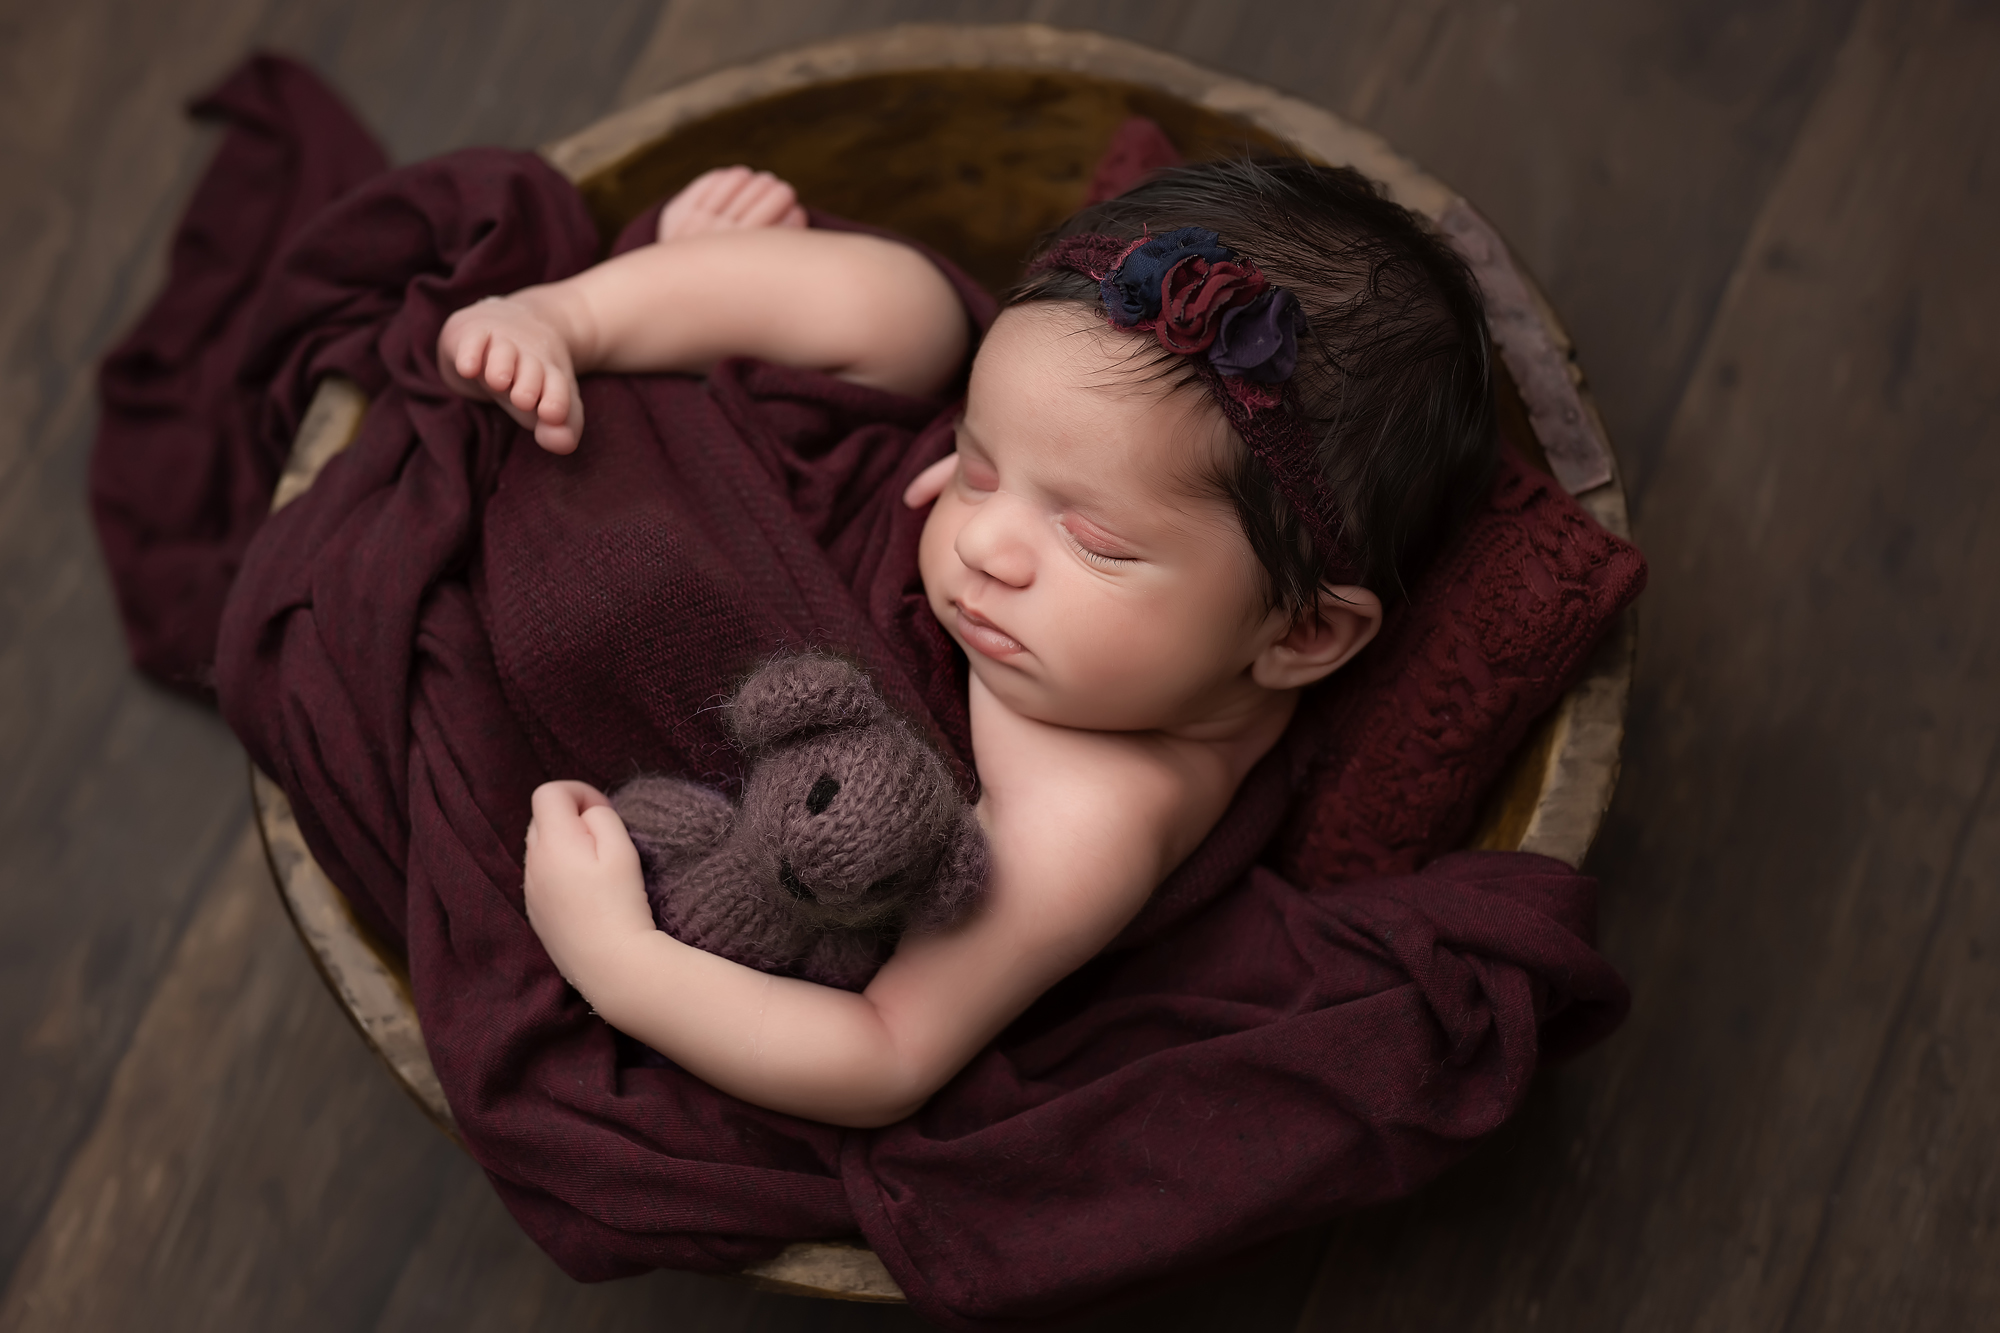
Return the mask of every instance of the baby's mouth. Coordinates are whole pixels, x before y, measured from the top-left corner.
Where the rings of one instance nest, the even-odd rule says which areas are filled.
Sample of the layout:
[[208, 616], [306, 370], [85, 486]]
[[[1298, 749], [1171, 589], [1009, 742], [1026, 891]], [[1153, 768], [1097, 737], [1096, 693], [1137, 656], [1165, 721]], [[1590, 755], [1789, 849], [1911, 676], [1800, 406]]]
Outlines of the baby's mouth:
[[991, 658], [1002, 659], [1023, 652], [1023, 645], [986, 619], [960, 603], [954, 602], [960, 638], [970, 647]]

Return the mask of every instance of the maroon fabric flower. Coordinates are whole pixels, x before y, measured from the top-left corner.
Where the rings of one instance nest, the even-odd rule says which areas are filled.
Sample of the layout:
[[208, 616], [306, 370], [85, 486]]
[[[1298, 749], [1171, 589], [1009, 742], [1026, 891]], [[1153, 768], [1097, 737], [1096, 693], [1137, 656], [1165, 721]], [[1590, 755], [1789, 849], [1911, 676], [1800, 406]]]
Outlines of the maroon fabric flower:
[[1256, 266], [1228, 261], [1211, 262], [1199, 256], [1188, 256], [1166, 272], [1161, 281], [1161, 310], [1155, 328], [1156, 337], [1165, 349], [1182, 355], [1204, 352], [1214, 340], [1221, 316], [1230, 309], [1247, 304], [1264, 292], [1267, 282]]

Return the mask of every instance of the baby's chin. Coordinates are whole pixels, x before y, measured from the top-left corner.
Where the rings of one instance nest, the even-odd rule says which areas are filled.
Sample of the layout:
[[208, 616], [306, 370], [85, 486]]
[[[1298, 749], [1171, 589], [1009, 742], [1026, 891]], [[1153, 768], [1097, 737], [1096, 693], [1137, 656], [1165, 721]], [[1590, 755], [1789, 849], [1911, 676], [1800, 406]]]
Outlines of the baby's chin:
[[1085, 731], [1135, 732], [1157, 730], [1173, 725], [1173, 717], [1134, 698], [1129, 688], [1106, 690], [1068, 688], [1030, 667], [1017, 666], [987, 658], [975, 651], [966, 651], [972, 674], [995, 700], [1013, 714], [1043, 724]]

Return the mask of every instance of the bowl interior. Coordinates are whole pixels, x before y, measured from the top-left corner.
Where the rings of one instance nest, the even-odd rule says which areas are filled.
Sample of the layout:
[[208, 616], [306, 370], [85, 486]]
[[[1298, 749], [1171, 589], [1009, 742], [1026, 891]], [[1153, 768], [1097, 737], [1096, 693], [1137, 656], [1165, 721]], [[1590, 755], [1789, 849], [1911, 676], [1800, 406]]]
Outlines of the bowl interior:
[[740, 163], [770, 170], [792, 182], [809, 204], [844, 217], [896, 230], [946, 253], [996, 295], [1012, 283], [1035, 239], [1081, 206], [1096, 163], [1117, 126], [1133, 114], [1153, 118], [1190, 160], [1290, 150], [1267, 131], [1142, 85], [1065, 72], [951, 69], [872, 75], [807, 87], [724, 110], [678, 128], [578, 182], [601, 231], [609, 238], [647, 207], [708, 169]]

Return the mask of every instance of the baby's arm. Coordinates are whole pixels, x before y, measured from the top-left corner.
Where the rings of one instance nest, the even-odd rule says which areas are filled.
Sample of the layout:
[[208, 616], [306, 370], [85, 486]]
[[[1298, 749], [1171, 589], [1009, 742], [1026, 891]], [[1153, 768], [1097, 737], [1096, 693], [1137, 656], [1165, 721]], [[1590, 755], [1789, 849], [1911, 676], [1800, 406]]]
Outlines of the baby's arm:
[[553, 453], [574, 450], [584, 422], [575, 379], [594, 371], [703, 373], [721, 359], [742, 355], [829, 373], [865, 385], [918, 395], [941, 390], [961, 363], [969, 340], [965, 316], [952, 286], [932, 263], [905, 245], [857, 233], [772, 226], [681, 235], [620, 255], [568, 279], [467, 306], [450, 317], [439, 336], [438, 363], [449, 385], [466, 396], [494, 399]]
[[909, 937], [860, 995], [757, 972], [681, 943], [652, 927], [631, 842], [601, 796], [580, 784], [549, 784], [538, 791], [526, 865], [529, 918], [557, 965], [605, 1019], [721, 1089], [759, 1105], [853, 1127], [891, 1123], [915, 1110], [1033, 1000], [1103, 947], [1221, 813], [1235, 776], [1165, 752], [1144, 736], [1072, 731], [1018, 719], [995, 704], [974, 679], [972, 699], [992, 865], [987, 899], [974, 919], [946, 933]]

